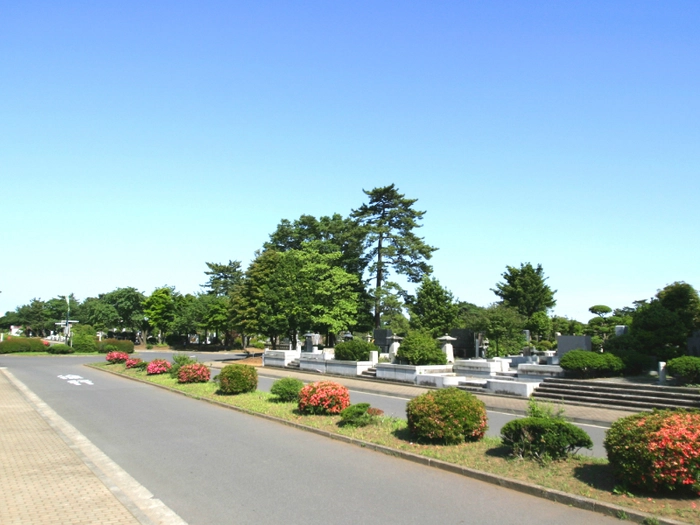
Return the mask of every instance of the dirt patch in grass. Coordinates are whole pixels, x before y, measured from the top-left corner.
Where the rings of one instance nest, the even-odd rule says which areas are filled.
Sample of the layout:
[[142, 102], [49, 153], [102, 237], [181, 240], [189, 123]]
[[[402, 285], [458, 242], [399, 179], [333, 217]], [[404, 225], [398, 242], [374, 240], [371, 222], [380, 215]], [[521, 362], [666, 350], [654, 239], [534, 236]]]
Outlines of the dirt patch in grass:
[[508, 457], [499, 438], [486, 438], [479, 442], [445, 446], [414, 442], [404, 420], [390, 417], [380, 417], [375, 425], [359, 428], [339, 426], [339, 416], [306, 415], [299, 413], [295, 403], [279, 403], [271, 394], [257, 391], [252, 393], [233, 396], [218, 395], [215, 382], [182, 385], [168, 375], [148, 376], [142, 371], [126, 370], [123, 364], [100, 363], [94, 366], [176, 389], [188, 395], [200, 398], [209, 399], [257, 413], [273, 416], [314, 428], [376, 444], [429, 457], [462, 466], [614, 504], [644, 512], [700, 525], [700, 498], [689, 494], [671, 496], [655, 494], [630, 493], [617, 488], [607, 460], [582, 456], [575, 456], [567, 460], [542, 463]]

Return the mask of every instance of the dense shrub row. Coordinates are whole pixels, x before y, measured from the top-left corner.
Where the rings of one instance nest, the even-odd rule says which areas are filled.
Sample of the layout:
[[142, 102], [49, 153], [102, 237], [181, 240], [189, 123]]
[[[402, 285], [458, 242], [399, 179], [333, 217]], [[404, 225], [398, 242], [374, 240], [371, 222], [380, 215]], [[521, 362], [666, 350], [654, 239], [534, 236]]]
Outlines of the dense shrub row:
[[548, 459], [562, 459], [582, 448], [592, 448], [593, 444], [587, 433], [578, 427], [562, 419], [556, 418], [534, 417], [526, 417], [526, 418], [511, 420], [502, 427], [501, 434], [503, 443], [508, 449], [510, 454], [517, 457], [541, 460]]
[[668, 362], [666, 368], [668, 373], [676, 379], [681, 385], [692, 384], [696, 384], [700, 383], [700, 357], [689, 356], [685, 356], [672, 359]]
[[378, 350], [376, 346], [371, 343], [358, 339], [354, 339], [339, 343], [335, 347], [335, 354], [334, 356], [336, 360], [357, 361], [368, 361], [370, 358], [370, 352]]
[[68, 345], [61, 343], [53, 345], [46, 347], [46, 351], [51, 354], [70, 354], [74, 353], [74, 349]]
[[579, 378], [608, 377], [621, 374], [625, 366], [624, 362], [617, 356], [607, 353], [600, 353], [583, 350], [572, 350], [560, 358], [560, 365], [566, 372], [568, 376]]
[[101, 353], [106, 353], [109, 351], [108, 346], [112, 346], [117, 351], [124, 352], [129, 354], [134, 352], [134, 343], [129, 340], [108, 339], [104, 339], [96, 344], [97, 346], [97, 351]]
[[450, 444], [480, 440], [484, 435], [487, 429], [487, 417], [484, 403], [471, 394], [455, 388], [449, 388], [428, 392], [409, 401], [406, 409], [409, 431], [419, 440], [432, 441]]
[[40, 338], [31, 338], [12, 336], [0, 343], [0, 353], [40, 352], [44, 352], [47, 351], [47, 345]]
[[651, 413], [635, 414], [615, 421], [607, 432], [604, 445], [616, 479], [624, 486], [654, 491], [667, 490], [691, 489], [696, 492], [700, 492], [700, 410], [658, 410]]

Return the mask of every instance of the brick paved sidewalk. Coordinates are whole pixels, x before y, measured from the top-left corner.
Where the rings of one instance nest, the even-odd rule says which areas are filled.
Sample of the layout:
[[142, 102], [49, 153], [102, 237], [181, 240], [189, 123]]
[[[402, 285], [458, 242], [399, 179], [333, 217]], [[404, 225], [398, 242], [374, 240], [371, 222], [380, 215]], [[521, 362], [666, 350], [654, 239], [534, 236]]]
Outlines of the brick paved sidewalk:
[[45, 421], [28, 401], [10, 382], [4, 373], [0, 372], [0, 493], [2, 500], [0, 507], [0, 522], [4, 525], [42, 525], [49, 524], [78, 525], [111, 524], [136, 525], [140, 523], [86, 465], [49, 424]]
[[[332, 376], [308, 372], [301, 372], [294, 370], [271, 367], [259, 367], [258, 372], [261, 376], [276, 377], [295, 377], [307, 382], [320, 380], [327, 378], [342, 384], [352, 390], [409, 398], [415, 397], [431, 389], [430, 388], [381, 380], [363, 379], [338, 376]], [[560, 404], [568, 418], [576, 422], [609, 426], [613, 421], [637, 412], [633, 410], [629, 411], [596, 407]], [[485, 404], [488, 409], [518, 414], [526, 414], [528, 400], [520, 397], [500, 395], [476, 394]], [[214, 368], [222, 368], [227, 363], [206, 363]]]

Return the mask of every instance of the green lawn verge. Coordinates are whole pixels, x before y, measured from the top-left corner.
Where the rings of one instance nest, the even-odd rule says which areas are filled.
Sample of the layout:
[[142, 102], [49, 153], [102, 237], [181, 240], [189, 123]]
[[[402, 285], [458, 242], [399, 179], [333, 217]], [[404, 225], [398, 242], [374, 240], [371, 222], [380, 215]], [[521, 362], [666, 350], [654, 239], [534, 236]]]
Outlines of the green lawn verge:
[[14, 352], [12, 353], [0, 353], [0, 356], [6, 357], [9, 356], [50, 356], [54, 357], [63, 356], [95, 356], [104, 355], [97, 352], [92, 352], [80, 353], [76, 352], [69, 354], [54, 354], [47, 352]]
[[360, 428], [338, 426], [339, 416], [325, 416], [303, 415], [296, 410], [296, 403], [278, 403], [271, 394], [259, 391], [238, 395], [219, 395], [216, 383], [180, 384], [168, 375], [148, 376], [145, 371], [127, 370], [123, 364], [97, 363], [89, 366], [106, 370], [171, 388], [193, 397], [210, 400], [236, 407], [255, 413], [272, 416], [309, 427], [416, 454], [481, 471], [621, 506], [655, 515], [700, 525], [700, 499], [686, 496], [671, 497], [654, 494], [634, 494], [616, 489], [607, 460], [577, 455], [565, 461], [554, 461], [543, 464], [508, 457], [498, 438], [486, 438], [479, 442], [448, 446], [414, 443], [408, 430], [405, 420], [382, 416], [376, 425]]

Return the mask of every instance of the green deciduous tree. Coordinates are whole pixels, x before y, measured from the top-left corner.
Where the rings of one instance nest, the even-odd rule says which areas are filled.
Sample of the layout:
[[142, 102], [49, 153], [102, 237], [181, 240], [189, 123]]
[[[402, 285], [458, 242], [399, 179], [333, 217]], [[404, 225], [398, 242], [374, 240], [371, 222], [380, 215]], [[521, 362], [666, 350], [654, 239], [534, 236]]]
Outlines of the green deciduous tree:
[[82, 303], [82, 317], [81, 321], [92, 326], [97, 330], [102, 331], [107, 331], [116, 328], [120, 323], [120, 317], [115, 307], [102, 298], [89, 297]]
[[114, 307], [119, 316], [118, 327], [122, 329], [135, 332], [144, 328], [144, 320], [143, 303], [146, 297], [134, 287], [126, 287], [124, 288], [118, 288], [99, 297]]
[[351, 216], [367, 229], [367, 236], [365, 242], [365, 256], [369, 264], [369, 272], [375, 279], [375, 303], [374, 314], [375, 328], [379, 328], [381, 323], [381, 309], [380, 302], [382, 285], [388, 280], [390, 268], [407, 278], [411, 282], [418, 282], [432, 270], [426, 261], [430, 259], [436, 248], [430, 246], [413, 232], [420, 227], [419, 223], [425, 212], [415, 210], [413, 206], [418, 199], [406, 199], [393, 185], [377, 188], [369, 191], [363, 190], [370, 201], [352, 212]]
[[149, 324], [157, 330], [158, 334], [158, 343], [162, 342], [164, 334], [168, 329], [174, 319], [175, 313], [175, 297], [178, 295], [172, 287], [165, 286], [160, 288], [155, 289], [149, 297], [144, 300], [143, 305], [143, 312], [147, 318]]
[[506, 306], [501, 303], [496, 303], [482, 310], [479, 314], [472, 317], [467, 327], [473, 331], [485, 333], [490, 342], [488, 351], [489, 357], [516, 354], [521, 352], [526, 343], [525, 339], [522, 333], [527, 319], [514, 308]]
[[417, 289], [415, 297], [410, 300], [408, 307], [410, 314], [410, 325], [412, 329], [429, 332], [434, 339], [449, 332], [449, 330], [456, 327], [459, 310], [452, 293], [441, 285], [437, 279], [425, 276]]
[[519, 268], [508, 266], [506, 271], [502, 275], [505, 281], [496, 284], [496, 288], [491, 290], [500, 297], [505, 305], [516, 308], [521, 314], [528, 318], [537, 312], [545, 312], [555, 305], [554, 295], [557, 291], [552, 289], [545, 283], [546, 279], [542, 267], [539, 263], [535, 269], [529, 262], [522, 264]]

